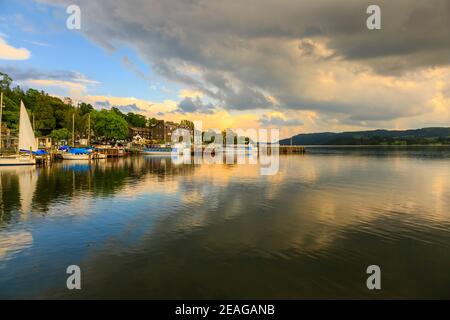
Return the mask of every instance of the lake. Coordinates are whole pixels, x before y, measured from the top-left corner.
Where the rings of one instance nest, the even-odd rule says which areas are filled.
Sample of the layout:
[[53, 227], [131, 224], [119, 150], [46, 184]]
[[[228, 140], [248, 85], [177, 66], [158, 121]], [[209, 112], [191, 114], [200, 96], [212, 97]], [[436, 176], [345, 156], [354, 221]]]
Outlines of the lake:
[[[22, 167], [0, 168], [0, 298], [65, 298], [227, 299], [380, 298], [450, 298], [450, 147], [342, 147], [338, 148], [310, 147], [305, 155], [280, 155], [278, 174], [262, 176], [258, 164], [177, 164], [170, 157], [138, 156], [92, 162], [56, 162], [49, 168]], [[381, 290], [368, 290], [366, 267], [377, 264], [381, 270]], [[81, 269], [81, 290], [67, 290], [68, 265], [78, 265]]]

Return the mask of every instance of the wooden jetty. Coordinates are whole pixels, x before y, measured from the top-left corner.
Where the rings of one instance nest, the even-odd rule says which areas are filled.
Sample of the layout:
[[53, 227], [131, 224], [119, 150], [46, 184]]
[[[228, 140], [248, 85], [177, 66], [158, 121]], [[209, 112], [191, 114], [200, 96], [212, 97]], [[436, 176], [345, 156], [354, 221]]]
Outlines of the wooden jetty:
[[109, 147], [100, 146], [96, 147], [98, 153], [106, 155], [108, 157], [122, 157], [126, 155], [126, 153], [124, 149], [123, 148], [115, 147]]
[[[305, 154], [307, 149], [303, 146], [291, 145], [265, 145], [263, 146], [258, 146], [259, 153], [264, 148], [268, 154], [270, 154], [274, 151], [279, 153], [280, 154]], [[195, 154], [194, 153], [194, 147], [191, 147], [191, 155]], [[203, 153], [204, 152], [206, 147], [202, 145], [201, 149]], [[216, 152], [212, 151], [212, 155]]]
[[306, 152], [306, 148], [304, 146], [286, 145], [281, 145], [277, 148], [279, 148], [279, 153], [282, 154], [303, 154]]

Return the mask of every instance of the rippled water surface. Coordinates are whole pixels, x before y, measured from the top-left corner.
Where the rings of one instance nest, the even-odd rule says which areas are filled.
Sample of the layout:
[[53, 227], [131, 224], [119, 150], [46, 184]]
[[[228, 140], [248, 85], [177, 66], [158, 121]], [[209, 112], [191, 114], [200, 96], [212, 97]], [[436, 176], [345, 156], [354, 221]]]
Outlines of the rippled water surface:
[[[280, 156], [279, 174], [261, 177], [259, 165], [175, 165], [171, 159], [147, 156], [104, 160], [90, 164], [81, 162], [59, 162], [48, 168], [0, 168], [0, 298], [357, 298], [450, 298], [450, 149], [429, 147], [401, 149], [349, 148], [311, 148], [306, 155]], [[372, 264], [380, 265], [382, 274], [382, 290], [374, 292], [366, 288], [366, 267]], [[77, 291], [66, 290], [66, 267], [79, 264], [82, 271], [82, 289]]]

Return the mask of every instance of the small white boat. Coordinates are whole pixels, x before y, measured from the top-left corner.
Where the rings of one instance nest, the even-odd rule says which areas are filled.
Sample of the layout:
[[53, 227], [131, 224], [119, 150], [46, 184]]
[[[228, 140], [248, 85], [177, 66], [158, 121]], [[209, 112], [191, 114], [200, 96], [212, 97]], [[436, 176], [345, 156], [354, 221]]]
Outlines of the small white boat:
[[[33, 129], [25, 107], [22, 101], [20, 103], [19, 136], [19, 152], [18, 154], [10, 156], [0, 156], [0, 165], [3, 166], [32, 165], [36, 165], [36, 160], [32, 152], [36, 152], [38, 149]], [[24, 153], [19, 153], [21, 152], [26, 152]]]
[[29, 155], [15, 155], [10, 157], [6, 156], [0, 157], [0, 166], [7, 166], [26, 165], [35, 165], [36, 163], [36, 159]]
[[82, 154], [84, 153], [79, 154], [67, 152], [63, 152], [62, 155], [63, 160], [89, 160], [91, 159], [91, 155], [89, 154]]
[[91, 152], [86, 149], [82, 148], [71, 148], [66, 151], [62, 153], [62, 156], [63, 160], [91, 160], [92, 156]]

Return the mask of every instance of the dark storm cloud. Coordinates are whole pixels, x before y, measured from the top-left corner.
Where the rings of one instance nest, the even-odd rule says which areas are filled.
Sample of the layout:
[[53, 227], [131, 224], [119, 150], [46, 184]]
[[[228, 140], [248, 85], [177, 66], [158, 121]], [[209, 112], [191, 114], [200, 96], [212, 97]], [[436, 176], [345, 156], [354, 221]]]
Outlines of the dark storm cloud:
[[178, 109], [177, 111], [181, 113], [194, 113], [199, 112], [207, 114], [213, 114], [215, 109], [213, 105], [211, 103], [205, 104], [203, 103], [199, 97], [193, 98], [189, 97], [185, 97], [178, 105]]
[[45, 71], [32, 68], [22, 68], [14, 66], [0, 66], [0, 71], [7, 74], [15, 81], [21, 81], [41, 79], [50, 80], [68, 81], [79, 80], [83, 81], [83, 76], [79, 73], [71, 71], [64, 70], [50, 71]]
[[207, 83], [211, 84], [218, 89], [215, 93], [210, 91], [208, 92], [203, 91], [210, 96], [220, 101], [223, 105], [228, 106], [234, 109], [241, 110], [260, 108], [268, 108], [273, 106], [273, 103], [260, 91], [258, 89], [252, 88], [242, 83], [237, 89], [233, 88], [233, 84], [221, 73], [217, 72], [206, 72], [203, 77]]
[[277, 116], [273, 116], [269, 117], [265, 115], [264, 115], [259, 119], [259, 123], [264, 127], [276, 126], [277, 127], [298, 126], [304, 125], [303, 124], [300, 120], [294, 119], [288, 119], [286, 120], [282, 118]]
[[[186, 61], [199, 62], [206, 66], [221, 65], [221, 61], [210, 61], [207, 55], [215, 53], [216, 45], [227, 46], [231, 49], [242, 40], [266, 37], [300, 39], [305, 37], [318, 36], [326, 37], [331, 40], [331, 47], [349, 59], [366, 59], [383, 57], [421, 55], [423, 59], [417, 58], [416, 64], [433, 65], [437, 63], [450, 63], [450, 57], [444, 58], [441, 51], [450, 50], [450, 2], [446, 0], [405, 0], [389, 1], [347, 0], [343, 1], [325, 0], [309, 1], [287, 0], [271, 1], [267, 0], [233, 1], [179, 1], [175, 0], [155, 1], [134, 0], [126, 1], [79, 1], [84, 17], [84, 31], [88, 36], [113, 49], [115, 40], [130, 41], [150, 56], [162, 58], [179, 58]], [[382, 30], [378, 32], [369, 31], [365, 26], [365, 10], [369, 4], [379, 4], [382, 9]], [[43, 0], [41, 2], [67, 4], [71, 1]], [[430, 52], [436, 53], [430, 56]]]
[[137, 113], [146, 111], [140, 108], [135, 104], [130, 104], [128, 105], [117, 105], [111, 106], [118, 108], [121, 112], [125, 113], [134, 112], [132, 113]]
[[97, 101], [94, 103], [98, 106], [108, 108], [111, 106], [110, 102], [107, 100], [103, 101]]
[[[328, 69], [340, 63], [341, 68], [346, 69], [349, 65], [381, 75], [401, 76], [421, 68], [450, 65], [450, 0], [399, 0], [393, 1], [345, 0], [341, 1], [327, 0], [306, 1], [296, 0], [228, 0], [189, 1], [167, 0], [95, 1], [79, 0], [83, 19], [81, 31], [91, 40], [110, 50], [124, 44], [136, 49], [139, 54], [158, 74], [202, 92], [226, 108], [242, 110], [275, 108], [280, 109], [303, 109], [346, 114], [355, 119], [394, 118], [421, 114], [413, 104], [414, 98], [407, 93], [390, 95], [390, 99], [374, 102], [364, 98], [364, 91], [357, 95], [345, 92], [350, 98], [340, 100], [340, 94], [333, 99], [323, 99], [319, 90], [311, 97], [311, 84], [321, 86], [315, 83], [317, 70]], [[369, 4], [379, 4], [382, 11], [382, 30], [372, 32], [366, 28], [366, 9]], [[382, 87], [377, 97], [383, 97], [388, 90], [394, 92], [397, 88]], [[42, 0], [44, 2], [68, 5], [72, 1]], [[186, 71], [186, 66], [197, 67], [197, 73]], [[297, 51], [290, 52], [290, 42]], [[186, 104], [187, 109], [195, 107]], [[337, 84], [346, 82], [345, 78]]]

